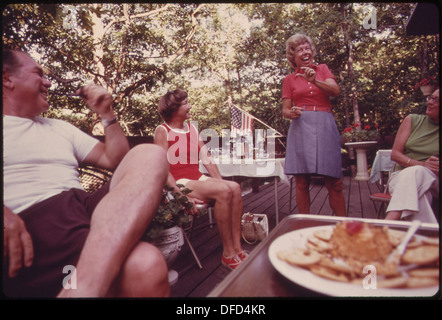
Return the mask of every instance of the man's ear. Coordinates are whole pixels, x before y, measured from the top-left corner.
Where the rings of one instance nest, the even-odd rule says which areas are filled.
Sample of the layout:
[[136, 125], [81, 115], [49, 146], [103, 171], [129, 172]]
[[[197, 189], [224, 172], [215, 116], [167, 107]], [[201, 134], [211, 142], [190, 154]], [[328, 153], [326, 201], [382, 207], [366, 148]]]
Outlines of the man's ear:
[[11, 78], [10, 79], [10, 74], [4, 67], [2, 70], [2, 79], [3, 87], [10, 88], [8, 89], [12, 89], [14, 88], [14, 84]]

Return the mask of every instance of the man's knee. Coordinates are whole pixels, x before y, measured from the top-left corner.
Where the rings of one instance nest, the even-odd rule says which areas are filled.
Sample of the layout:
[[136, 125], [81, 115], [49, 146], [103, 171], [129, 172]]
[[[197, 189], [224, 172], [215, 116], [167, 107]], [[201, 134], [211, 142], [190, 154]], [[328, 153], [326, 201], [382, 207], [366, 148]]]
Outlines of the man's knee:
[[169, 170], [169, 166], [164, 149], [154, 144], [141, 144], [132, 148], [126, 155], [114, 173], [111, 184], [111, 189], [115, 186], [124, 181], [130, 184], [142, 185], [154, 179], [154, 181], [164, 185], [166, 181]]
[[127, 155], [137, 159], [141, 159], [141, 161], [145, 161], [151, 163], [153, 162], [159, 166], [164, 166], [168, 168], [167, 155], [165, 150], [159, 146], [154, 144], [139, 144], [131, 149]]
[[159, 249], [150, 243], [144, 242], [139, 242], [134, 248], [128, 257], [124, 265], [122, 278], [125, 283], [121, 284], [123, 291], [126, 296], [167, 296], [170, 290], [168, 280], [168, 268], [164, 257]]
[[131, 149], [123, 160], [122, 165], [129, 169], [133, 169], [142, 170], [152, 173], [162, 173], [165, 175], [167, 175], [169, 171], [169, 164], [168, 164], [166, 151], [161, 147], [154, 144], [139, 144]]

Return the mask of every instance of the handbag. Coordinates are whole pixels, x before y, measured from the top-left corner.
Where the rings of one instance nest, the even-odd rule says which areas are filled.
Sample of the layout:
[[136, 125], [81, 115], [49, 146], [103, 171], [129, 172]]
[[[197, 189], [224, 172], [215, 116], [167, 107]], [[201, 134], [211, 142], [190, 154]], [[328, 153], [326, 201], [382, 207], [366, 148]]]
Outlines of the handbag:
[[268, 222], [267, 215], [263, 214], [255, 214], [247, 212], [243, 214], [241, 222], [241, 231], [242, 237], [245, 242], [249, 244], [253, 244], [264, 239], [268, 234]]

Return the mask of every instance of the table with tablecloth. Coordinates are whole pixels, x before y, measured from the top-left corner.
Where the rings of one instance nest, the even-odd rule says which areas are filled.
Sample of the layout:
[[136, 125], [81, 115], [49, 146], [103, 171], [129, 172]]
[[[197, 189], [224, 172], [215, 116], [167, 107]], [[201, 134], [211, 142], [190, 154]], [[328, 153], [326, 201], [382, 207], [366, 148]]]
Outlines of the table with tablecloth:
[[[244, 159], [226, 158], [214, 158], [221, 176], [226, 177], [241, 176], [253, 178], [259, 178], [274, 177], [275, 205], [276, 223], [280, 222], [279, 221], [278, 187], [278, 179], [285, 183], [289, 184], [289, 179], [284, 173], [284, 168], [285, 158], [272, 158], [254, 159], [248, 158]], [[200, 161], [200, 170], [203, 174], [208, 172]]]
[[391, 160], [391, 154], [392, 150], [388, 149], [381, 149], [377, 151], [371, 170], [370, 177], [370, 181], [371, 183], [375, 183], [381, 180], [381, 174], [384, 172], [390, 172], [394, 166], [395, 162]]

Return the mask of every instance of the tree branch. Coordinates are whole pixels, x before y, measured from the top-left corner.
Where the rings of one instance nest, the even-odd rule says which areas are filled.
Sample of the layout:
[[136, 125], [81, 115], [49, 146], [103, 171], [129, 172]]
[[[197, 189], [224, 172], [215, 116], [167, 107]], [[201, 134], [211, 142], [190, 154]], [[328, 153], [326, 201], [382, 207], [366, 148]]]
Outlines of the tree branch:
[[130, 20], [138, 18], [142, 18], [152, 16], [162, 12], [163, 11], [167, 10], [173, 4], [168, 3], [163, 7], [159, 9], [154, 10], [147, 12], [129, 16], [128, 14], [121, 18], [114, 18], [106, 27], [104, 31], [105, 35], [108, 31], [115, 23], [126, 22]]
[[[125, 89], [120, 92], [117, 97], [114, 101], [114, 105], [116, 105], [122, 101], [126, 97], [131, 95], [133, 91], [137, 89], [141, 86], [145, 84], [154, 76], [164, 74], [163, 70], [164, 66], [171, 63], [183, 55], [187, 50], [188, 44], [193, 37], [196, 31], [197, 22], [196, 17], [200, 12], [207, 4], [199, 4], [191, 16], [192, 24], [191, 30], [180, 47], [175, 54], [170, 55], [168, 59], [166, 59], [158, 65], [156, 69], [152, 71], [146, 76], [137, 81], [132, 84], [128, 85]], [[157, 13], [161, 10], [165, 10], [167, 6], [157, 10], [154, 12]], [[139, 17], [142, 15], [145, 16], [143, 13], [135, 16]]]

